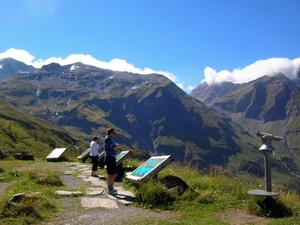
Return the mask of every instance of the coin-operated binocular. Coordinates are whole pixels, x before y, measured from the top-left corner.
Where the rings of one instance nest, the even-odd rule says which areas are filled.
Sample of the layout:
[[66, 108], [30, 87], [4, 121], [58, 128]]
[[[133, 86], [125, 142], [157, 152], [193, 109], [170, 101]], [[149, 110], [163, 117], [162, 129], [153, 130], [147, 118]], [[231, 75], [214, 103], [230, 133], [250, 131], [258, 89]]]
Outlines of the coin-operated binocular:
[[255, 130], [256, 135], [260, 137], [261, 137], [261, 139], [263, 143], [263, 145], [258, 149], [261, 151], [265, 154], [267, 153], [268, 155], [268, 151], [273, 151], [275, 149], [271, 144], [271, 142], [272, 140], [277, 141], [281, 141], [282, 139], [282, 137], [276, 136], [272, 134], [256, 131]]
[[252, 195], [267, 196], [275, 196], [279, 194], [272, 192], [271, 181], [271, 172], [270, 157], [273, 152], [274, 148], [271, 143], [272, 140], [277, 141], [281, 141], [282, 137], [267, 133], [263, 132], [255, 131], [256, 135], [256, 136], [261, 137], [261, 139], [263, 143], [259, 150], [263, 152], [265, 159], [264, 158], [265, 174], [265, 191], [259, 190], [251, 190], [247, 192]]

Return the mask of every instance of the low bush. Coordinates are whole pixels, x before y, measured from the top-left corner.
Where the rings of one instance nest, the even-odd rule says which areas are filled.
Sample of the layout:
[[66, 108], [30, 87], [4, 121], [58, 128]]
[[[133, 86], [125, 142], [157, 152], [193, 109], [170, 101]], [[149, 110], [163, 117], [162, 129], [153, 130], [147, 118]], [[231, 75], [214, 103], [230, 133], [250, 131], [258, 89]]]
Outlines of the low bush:
[[30, 171], [29, 174], [29, 178], [34, 182], [37, 184], [41, 185], [54, 186], [63, 186], [63, 184], [59, 176], [59, 174], [53, 173], [49, 173], [47, 174], [43, 173], [39, 173], [35, 171]]
[[0, 147], [0, 160], [6, 158], [7, 154], [6, 150], [1, 146]]
[[273, 218], [280, 218], [289, 217], [293, 216], [293, 212], [291, 208], [289, 207], [279, 199], [278, 198], [266, 197], [265, 198], [261, 197], [256, 197], [251, 201], [249, 201], [248, 207], [251, 212], [259, 216], [261, 216]]
[[136, 197], [137, 203], [145, 207], [150, 208], [169, 209], [175, 200], [175, 197], [170, 193], [160, 184], [151, 180], [151, 181], [140, 184], [138, 188], [136, 190]]
[[15, 203], [11, 202], [11, 195], [7, 195], [0, 201], [0, 217], [3, 224], [37, 224], [39, 220], [41, 222], [48, 218], [51, 213], [54, 213], [57, 209], [55, 203], [50, 199], [44, 196], [40, 195], [33, 196], [21, 199], [19, 203]]

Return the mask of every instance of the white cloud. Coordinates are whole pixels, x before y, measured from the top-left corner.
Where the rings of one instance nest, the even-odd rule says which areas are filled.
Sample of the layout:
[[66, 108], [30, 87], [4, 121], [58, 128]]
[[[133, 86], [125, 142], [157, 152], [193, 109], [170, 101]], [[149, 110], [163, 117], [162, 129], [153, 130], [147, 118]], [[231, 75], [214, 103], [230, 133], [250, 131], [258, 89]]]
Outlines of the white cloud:
[[0, 53], [0, 59], [5, 58], [13, 58], [19, 61], [21, 61], [25, 63], [26, 64], [31, 65], [33, 60], [35, 57], [29, 54], [27, 51], [23, 50], [20, 50], [12, 48], [10, 49], [9, 49], [5, 52], [4, 53]]
[[187, 88], [188, 91], [191, 91], [197, 87], [198, 86], [193, 86], [189, 85]]
[[265, 60], [259, 60], [250, 65], [243, 68], [234, 69], [233, 71], [223, 70], [218, 72], [210, 67], [206, 67], [204, 70], [204, 74], [205, 78], [202, 82], [207, 82], [210, 86], [210, 84], [221, 83], [225, 81], [236, 83], [243, 83], [251, 81], [265, 75], [271, 76], [277, 73], [282, 73], [290, 79], [295, 79], [298, 71], [300, 67], [300, 57], [292, 60], [285, 58], [270, 58]]
[[[167, 77], [174, 82], [176, 81], [177, 77], [170, 72], [164, 71], [157, 71], [147, 67], [143, 69], [138, 68], [133, 65], [129, 63], [125, 60], [116, 58], [108, 62], [101, 61], [95, 58], [90, 55], [78, 54], [73, 54], [65, 58], [59, 57], [52, 57], [44, 60], [40, 59], [36, 60], [35, 57], [28, 53], [28, 51], [11, 48], [5, 52], [0, 54], [0, 59], [9, 57], [33, 66], [37, 68], [41, 68], [44, 64], [45, 65], [52, 63], [58, 63], [61, 65], [67, 65], [79, 62], [89, 65], [95, 66], [95, 67], [107, 69], [115, 71], [123, 71], [135, 73], [144, 74], [144, 75], [154, 73], [161, 74]], [[181, 84], [177, 84], [180, 88]]]
[[181, 83], [176, 83], [177, 86], [183, 90], [183, 84]]

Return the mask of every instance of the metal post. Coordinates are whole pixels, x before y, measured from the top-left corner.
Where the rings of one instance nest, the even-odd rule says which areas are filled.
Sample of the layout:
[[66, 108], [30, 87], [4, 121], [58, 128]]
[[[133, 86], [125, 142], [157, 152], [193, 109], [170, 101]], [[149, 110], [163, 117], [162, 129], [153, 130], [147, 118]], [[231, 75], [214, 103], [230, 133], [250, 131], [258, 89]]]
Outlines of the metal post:
[[272, 192], [271, 179], [271, 165], [270, 161], [271, 155], [273, 151], [275, 148], [271, 145], [271, 141], [274, 140], [274, 141], [278, 141], [282, 140], [282, 137], [276, 136], [275, 135], [256, 131], [257, 136], [261, 137], [263, 144], [259, 149], [264, 154], [265, 174], [265, 191], [259, 190], [249, 190], [248, 193], [252, 195], [263, 196], [269, 197], [278, 195], [278, 193], [276, 193]]
[[270, 159], [271, 151], [266, 151], [265, 154], [265, 190], [268, 192], [272, 192], [271, 179], [271, 170]]

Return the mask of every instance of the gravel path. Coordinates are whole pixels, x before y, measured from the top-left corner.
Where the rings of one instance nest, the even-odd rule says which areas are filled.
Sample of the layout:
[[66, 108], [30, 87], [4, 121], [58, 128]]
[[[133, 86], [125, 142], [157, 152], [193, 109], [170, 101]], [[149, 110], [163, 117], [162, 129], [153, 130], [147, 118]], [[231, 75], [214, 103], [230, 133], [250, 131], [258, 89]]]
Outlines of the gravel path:
[[[62, 197], [60, 199], [63, 205], [63, 211], [56, 215], [51, 222], [46, 222], [42, 224], [47, 225], [77, 225], [82, 224], [97, 225], [106, 224], [104, 225], [115, 224], [131, 224], [130, 220], [131, 221], [136, 221], [142, 218], [149, 218], [157, 223], [161, 220], [172, 220], [176, 222], [175, 218], [176, 214], [175, 212], [163, 211], [159, 212], [140, 208], [133, 205], [124, 205], [117, 201], [119, 208], [110, 209], [106, 208], [85, 208], [81, 206], [80, 201], [81, 197]], [[71, 189], [84, 187], [87, 183], [83, 180], [74, 175], [62, 175], [61, 178], [65, 185]], [[61, 169], [64, 171], [70, 170], [70, 167], [66, 166], [62, 166]], [[100, 196], [94, 196], [94, 198], [109, 198], [104, 194]]]
[[73, 205], [77, 200], [73, 198], [64, 199], [65, 208], [63, 212], [59, 215], [52, 221], [48, 223], [43, 223], [49, 225], [68, 225], [66, 224], [73, 225], [85, 224], [94, 225], [99, 225], [106, 224], [104, 225], [115, 224], [131, 224], [130, 221], [143, 218], [150, 218], [158, 222], [160, 220], [173, 220], [174, 214], [173, 212], [156, 212], [139, 208], [134, 206], [128, 206], [120, 205], [120, 208], [116, 209], [105, 209], [101, 208], [83, 209], [74, 209]]
[[1, 183], [0, 188], [0, 199], [1, 197], [1, 196], [5, 195], [6, 192], [7, 194], [7, 188], [10, 184], [11, 186], [11, 183], [7, 183], [1, 182], [0, 185]]

